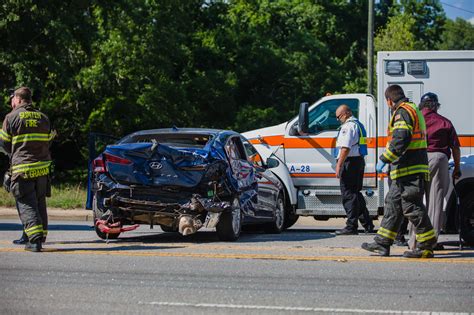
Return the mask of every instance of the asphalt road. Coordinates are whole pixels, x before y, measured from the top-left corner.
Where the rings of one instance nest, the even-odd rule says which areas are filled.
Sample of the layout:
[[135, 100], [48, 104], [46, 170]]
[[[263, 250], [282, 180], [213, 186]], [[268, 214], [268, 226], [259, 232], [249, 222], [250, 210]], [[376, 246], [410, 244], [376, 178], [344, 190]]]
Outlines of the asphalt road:
[[404, 248], [392, 247], [392, 257], [384, 258], [371, 255], [359, 248], [361, 243], [372, 240], [373, 235], [343, 236], [334, 237], [334, 228], [327, 224], [321, 228], [299, 224], [281, 235], [255, 234], [243, 234], [238, 242], [230, 243], [219, 242], [214, 232], [206, 231], [187, 237], [146, 227], [124, 234], [121, 239], [107, 243], [97, 238], [90, 222], [68, 221], [52, 221], [45, 253], [26, 253], [22, 247], [12, 245], [11, 240], [19, 236], [21, 229], [18, 220], [1, 219], [0, 227], [0, 313], [57, 314], [112, 313], [127, 314], [177, 314], [182, 313], [205, 314], [274, 314], [335, 313], [346, 314], [359, 313], [380, 314], [393, 313], [414, 314], [420, 312], [474, 312], [474, 249], [468, 248], [460, 252], [456, 246], [457, 235], [442, 235], [440, 241], [445, 244], [447, 250], [436, 252], [435, 259], [411, 260], [401, 258]]

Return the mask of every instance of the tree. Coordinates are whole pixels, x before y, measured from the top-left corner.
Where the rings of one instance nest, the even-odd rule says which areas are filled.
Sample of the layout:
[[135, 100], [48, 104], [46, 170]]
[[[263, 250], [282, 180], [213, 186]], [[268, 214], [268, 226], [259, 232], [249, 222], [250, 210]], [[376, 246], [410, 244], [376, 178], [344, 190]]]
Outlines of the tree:
[[420, 47], [413, 32], [416, 21], [410, 16], [403, 14], [400, 15], [397, 15], [390, 18], [386, 28], [380, 28], [378, 31], [374, 41], [375, 51], [400, 51], [415, 50]]
[[441, 42], [438, 46], [438, 49], [443, 50], [474, 50], [474, 25], [463, 19], [458, 18], [455, 20], [448, 20], [445, 26], [445, 29], [441, 36]]

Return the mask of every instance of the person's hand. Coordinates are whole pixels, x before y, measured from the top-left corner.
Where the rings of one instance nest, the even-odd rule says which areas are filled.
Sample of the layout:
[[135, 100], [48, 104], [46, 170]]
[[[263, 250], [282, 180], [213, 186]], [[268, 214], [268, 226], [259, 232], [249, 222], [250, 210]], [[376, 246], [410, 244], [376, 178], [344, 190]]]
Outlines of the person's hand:
[[385, 168], [386, 163], [380, 160], [379, 160], [376, 165], [376, 170], [378, 173], [382, 173], [383, 171], [384, 166]]
[[457, 180], [462, 176], [462, 172], [460, 171], [459, 167], [457, 167], [455, 166], [452, 174], [452, 178], [456, 180]]
[[336, 167], [335, 172], [336, 178], [340, 178], [340, 174], [341, 168], [339, 164], [336, 164]]

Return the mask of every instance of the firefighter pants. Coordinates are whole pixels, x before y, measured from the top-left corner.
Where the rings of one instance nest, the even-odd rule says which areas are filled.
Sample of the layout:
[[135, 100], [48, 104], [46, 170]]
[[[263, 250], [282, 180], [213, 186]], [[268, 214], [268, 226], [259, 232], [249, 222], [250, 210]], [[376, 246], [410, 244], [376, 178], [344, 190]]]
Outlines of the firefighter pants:
[[48, 176], [42, 176], [34, 179], [26, 179], [18, 178], [13, 181], [11, 187], [11, 192], [15, 198], [18, 212], [25, 232], [31, 243], [41, 239], [47, 235], [48, 221], [46, 203], [46, 197], [49, 187]]
[[385, 199], [385, 206], [384, 215], [379, 229], [375, 237], [375, 241], [379, 244], [386, 246], [391, 246], [396, 237], [404, 216], [415, 227], [417, 243], [419, 249], [431, 249], [436, 243], [436, 235], [429, 218], [425, 207], [423, 203], [424, 186], [425, 184], [424, 175], [410, 175], [392, 181], [388, 192]]
[[369, 215], [365, 200], [361, 192], [363, 185], [363, 179], [365, 164], [364, 157], [359, 156], [357, 157], [347, 157], [343, 164], [340, 176], [340, 187], [344, 209], [347, 215], [346, 228], [357, 232], [358, 224], [358, 218], [366, 229], [373, 226], [372, 220]]

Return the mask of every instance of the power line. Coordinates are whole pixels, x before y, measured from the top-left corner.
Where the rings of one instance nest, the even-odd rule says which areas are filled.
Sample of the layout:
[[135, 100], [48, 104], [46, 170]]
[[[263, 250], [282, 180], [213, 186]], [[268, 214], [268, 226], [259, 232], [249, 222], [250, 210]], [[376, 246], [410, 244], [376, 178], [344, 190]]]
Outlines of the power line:
[[474, 12], [472, 11], [467, 10], [459, 7], [448, 4], [444, 2], [441, 2], [442, 4], [456, 9], [470, 13], [474, 14]]

